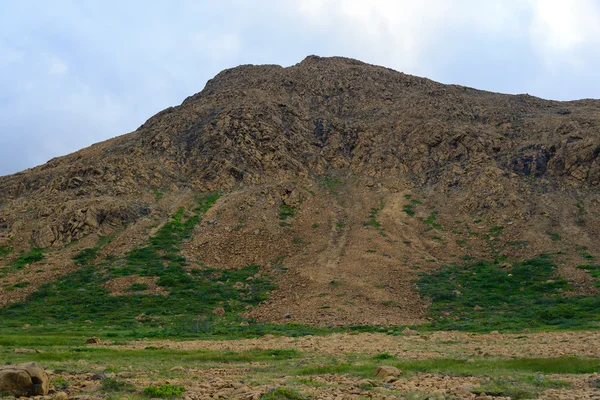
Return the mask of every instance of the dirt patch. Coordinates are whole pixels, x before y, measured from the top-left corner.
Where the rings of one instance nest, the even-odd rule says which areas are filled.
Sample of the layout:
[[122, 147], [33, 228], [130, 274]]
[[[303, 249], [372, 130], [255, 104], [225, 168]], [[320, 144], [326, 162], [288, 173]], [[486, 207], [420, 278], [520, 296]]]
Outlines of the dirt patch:
[[586, 271], [577, 267], [573, 264], [568, 264], [558, 266], [558, 273], [563, 277], [570, 282], [574, 289], [567, 292], [565, 292], [565, 296], [594, 296], [599, 294], [600, 290], [595, 285], [596, 279], [593, 277]]
[[292, 349], [329, 354], [355, 353], [359, 348], [361, 353], [373, 355], [387, 353], [403, 358], [417, 359], [446, 357], [461, 358], [492, 356], [505, 358], [520, 357], [556, 357], [567, 356], [600, 357], [600, 332], [558, 332], [507, 334], [478, 334], [443, 331], [411, 336], [395, 336], [377, 333], [350, 334], [346, 333], [323, 336], [308, 336], [296, 338], [266, 336], [254, 339], [214, 341], [153, 341], [147, 340], [131, 342], [125, 345], [105, 345], [113, 348], [134, 349], [143, 349], [150, 345], [160, 348], [187, 350], [197, 349], [242, 351], [257, 349]]
[[167, 296], [168, 292], [161, 287], [157, 285], [158, 277], [142, 277], [138, 275], [131, 275], [120, 277], [110, 280], [101, 286], [111, 291], [110, 295], [115, 296], [138, 295], [158, 295]]

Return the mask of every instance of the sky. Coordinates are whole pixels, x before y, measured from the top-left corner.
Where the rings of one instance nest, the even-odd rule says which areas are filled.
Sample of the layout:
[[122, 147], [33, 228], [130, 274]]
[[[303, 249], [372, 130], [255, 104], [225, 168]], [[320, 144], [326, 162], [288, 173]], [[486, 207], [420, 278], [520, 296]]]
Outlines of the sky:
[[253, 0], [0, 0], [0, 175], [6, 175], [42, 164], [50, 159], [134, 130], [155, 113], [167, 107], [180, 104], [186, 97], [202, 90], [206, 82], [223, 69], [243, 64], [265, 64], [294, 65], [309, 55], [349, 57], [442, 82], [513, 94], [525, 93], [549, 99], [564, 100], [600, 97], [600, 0]]

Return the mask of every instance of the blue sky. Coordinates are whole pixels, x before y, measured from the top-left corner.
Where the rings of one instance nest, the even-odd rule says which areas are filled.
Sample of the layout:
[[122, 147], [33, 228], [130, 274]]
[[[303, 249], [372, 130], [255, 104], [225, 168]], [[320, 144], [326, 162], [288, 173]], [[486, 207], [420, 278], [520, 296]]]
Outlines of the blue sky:
[[201, 90], [209, 79], [223, 69], [243, 64], [276, 64], [287, 66], [300, 62], [307, 55], [346, 56], [447, 83], [453, 83], [504, 93], [525, 93], [558, 100], [600, 97], [600, 0], [421, 0], [223, 0], [219, 1], [189, 0], [22, 0], [0, 2], [0, 175], [14, 173], [103, 140], [134, 130], [155, 113]]

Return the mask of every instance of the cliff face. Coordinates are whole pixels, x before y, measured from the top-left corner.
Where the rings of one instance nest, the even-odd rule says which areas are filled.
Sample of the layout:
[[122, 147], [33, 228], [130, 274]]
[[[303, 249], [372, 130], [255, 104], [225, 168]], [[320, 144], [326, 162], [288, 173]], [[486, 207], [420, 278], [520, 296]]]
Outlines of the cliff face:
[[[493, 251], [488, 242], [467, 237], [469, 245], [460, 245], [459, 223], [470, 222], [472, 230], [502, 227], [503, 237], [491, 237], [505, 245], [507, 256], [522, 257], [542, 251], [556, 250], [558, 244], [547, 237], [549, 231], [567, 239], [560, 249], [586, 246], [594, 250], [598, 243], [600, 164], [600, 100], [563, 102], [549, 101], [526, 95], [505, 95], [439, 83], [350, 59], [310, 57], [295, 66], [242, 66], [224, 71], [208, 82], [203, 91], [152, 117], [134, 132], [98, 144], [15, 175], [0, 177], [0, 245], [24, 251], [31, 247], [58, 249], [76, 240], [113, 233], [120, 237], [111, 251], [123, 252], [144, 241], [152, 224], [161, 224], [178, 206], [189, 204], [195, 192], [219, 191], [225, 194], [215, 207], [214, 220], [230, 221], [198, 228], [186, 249], [188, 258], [198, 257], [220, 267], [234, 267], [286, 257], [299, 266], [308, 263], [315, 268], [312, 280], [327, 280], [340, 271], [321, 276], [325, 265], [355, 265], [357, 275], [366, 263], [385, 263], [389, 260], [367, 260], [348, 249], [366, 240], [364, 223], [371, 209], [380, 207], [387, 249], [405, 264], [427, 257], [443, 262], [452, 254], [490, 257]], [[295, 208], [298, 224], [280, 227], [279, 205]], [[314, 236], [314, 259], [300, 260], [307, 249], [293, 242], [294, 237]], [[426, 222], [433, 214], [444, 234], [432, 235]], [[410, 283], [398, 286], [398, 296], [410, 291]], [[589, 277], [573, 273], [582, 286]], [[509, 242], [528, 242], [527, 246], [507, 246]], [[405, 243], [405, 248], [395, 249], [393, 240]], [[310, 277], [297, 276], [289, 282], [299, 282]]]

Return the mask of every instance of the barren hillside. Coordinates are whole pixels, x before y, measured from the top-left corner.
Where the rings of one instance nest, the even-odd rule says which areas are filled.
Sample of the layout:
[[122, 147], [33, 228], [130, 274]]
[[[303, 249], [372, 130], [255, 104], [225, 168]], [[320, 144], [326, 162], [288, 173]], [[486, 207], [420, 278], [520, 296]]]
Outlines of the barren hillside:
[[[173, 253], [189, 275], [196, 269], [238, 270], [256, 264], [260, 271], [239, 284], [240, 291], [254, 279], [268, 277], [278, 285], [268, 299], [246, 309], [246, 316], [260, 321], [305, 323], [312, 325], [396, 325], [424, 323], [429, 302], [414, 288], [418, 274], [470, 259], [490, 260], [504, 266], [545, 253], [560, 253], [557, 272], [571, 284], [566, 295], [598, 294], [592, 274], [576, 266], [600, 256], [600, 100], [555, 102], [524, 95], [507, 95], [442, 84], [349, 59], [310, 57], [291, 67], [244, 65], [221, 72], [200, 92], [152, 117], [137, 130], [11, 176], [0, 177], [0, 305], [23, 301], [43, 284], [76, 272], [84, 264], [104, 268], [104, 287], [122, 275], [134, 277], [126, 283], [144, 285], [148, 296], [170, 296], [168, 287], [145, 276], [143, 263], [135, 271], [114, 273], [116, 259], [131, 260], [133, 252], [160, 236], [161, 228], [183, 207], [181, 221], [192, 221], [176, 249], [156, 249], [166, 269]], [[191, 219], [196, 197], [217, 191], [220, 196], [197, 221]], [[96, 249], [86, 264], [75, 256], [90, 248]]]

